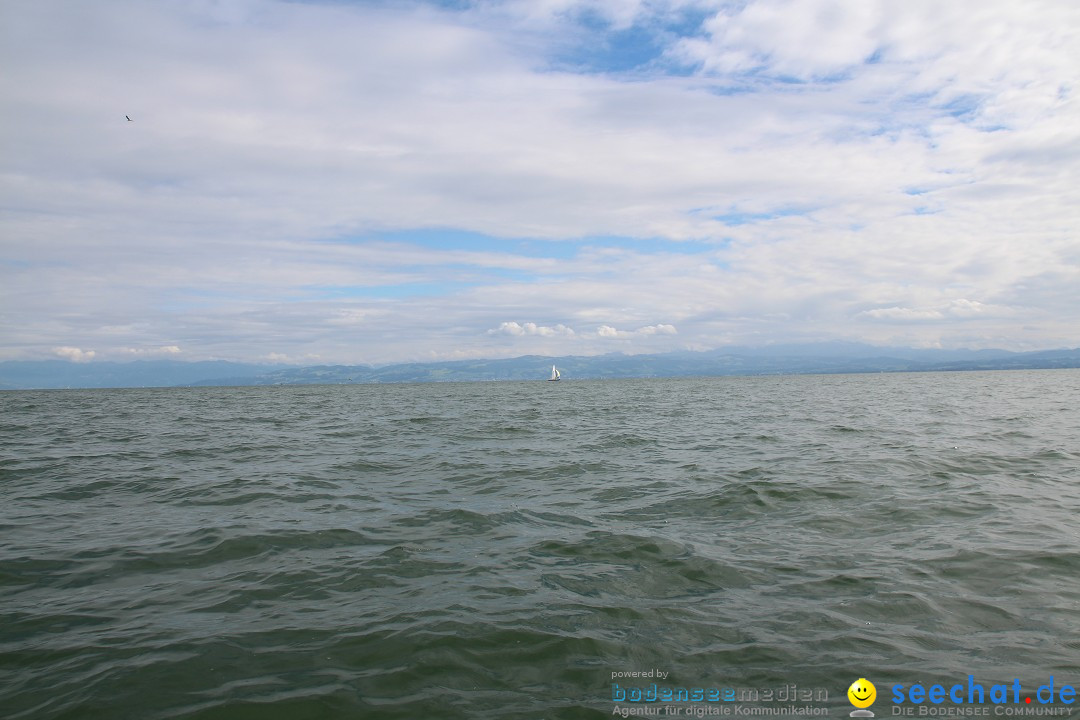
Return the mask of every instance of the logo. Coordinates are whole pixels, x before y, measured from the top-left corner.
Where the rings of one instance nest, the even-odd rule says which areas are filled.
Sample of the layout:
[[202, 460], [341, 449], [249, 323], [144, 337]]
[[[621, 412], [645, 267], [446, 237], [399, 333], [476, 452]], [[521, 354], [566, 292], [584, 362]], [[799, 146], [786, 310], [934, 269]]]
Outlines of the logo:
[[[1023, 715], [1066, 714], [1071, 713], [1072, 708], [1030, 707], [1034, 700], [1039, 706], [1054, 705], [1055, 701], [1063, 705], [1075, 704], [1077, 692], [1075, 686], [1063, 684], [1057, 689], [1054, 677], [1050, 676], [1049, 683], [1038, 687], [1035, 693], [1024, 692], [1019, 679], [1015, 679], [1009, 684], [1000, 683], [986, 687], [976, 681], [974, 675], [968, 675], [966, 685], [960, 681], [947, 687], [943, 684], [934, 684], [928, 687], [920, 682], [909, 687], [903, 684], [891, 685], [894, 715], [915, 715], [915, 708], [906, 705], [918, 706], [919, 715], [974, 714], [988, 714], [976, 708], [934, 708], [943, 704], [955, 706], [993, 704], [993, 715]], [[1015, 708], [1010, 705], [1020, 705], [1024, 707]]]
[[848, 698], [851, 703], [856, 709], [849, 714], [850, 717], [855, 717], [870, 718], [874, 717], [874, 713], [866, 709], [873, 704], [876, 698], [876, 688], [872, 683], [864, 678], [858, 678], [848, 689]]

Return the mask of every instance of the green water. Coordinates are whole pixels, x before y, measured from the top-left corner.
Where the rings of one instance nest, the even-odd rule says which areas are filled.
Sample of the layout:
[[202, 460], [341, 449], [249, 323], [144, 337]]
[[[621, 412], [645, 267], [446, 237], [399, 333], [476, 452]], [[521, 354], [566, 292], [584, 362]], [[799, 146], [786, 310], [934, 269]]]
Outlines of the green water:
[[[0, 392], [0, 718], [596, 718], [613, 716], [613, 685], [813, 690], [832, 717], [848, 716], [847, 685], [862, 676], [878, 685], [877, 717], [890, 716], [893, 684], [1020, 681], [1028, 696], [1053, 675], [1058, 686], [1080, 682], [1080, 371], [409, 385]], [[667, 673], [665, 680], [611, 676], [650, 670]], [[760, 698], [739, 708], [777, 706]]]

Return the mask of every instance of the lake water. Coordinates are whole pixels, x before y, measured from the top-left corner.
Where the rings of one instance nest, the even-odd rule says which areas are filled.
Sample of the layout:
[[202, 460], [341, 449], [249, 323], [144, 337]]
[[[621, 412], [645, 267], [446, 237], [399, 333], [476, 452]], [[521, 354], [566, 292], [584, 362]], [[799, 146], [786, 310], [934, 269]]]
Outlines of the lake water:
[[[848, 685], [862, 676], [877, 685], [877, 718], [904, 710], [891, 701], [893, 685], [1019, 682], [1027, 698], [1043, 683], [1080, 684], [1080, 371], [1057, 371], [549, 382], [1, 392], [0, 397], [0, 716], [7, 718], [602, 718], [627, 710], [753, 716], [810, 692], [795, 705], [846, 718]], [[653, 703], [615, 700], [653, 686], [737, 690], [747, 702]], [[1035, 706], [1080, 714], [1080, 706]]]

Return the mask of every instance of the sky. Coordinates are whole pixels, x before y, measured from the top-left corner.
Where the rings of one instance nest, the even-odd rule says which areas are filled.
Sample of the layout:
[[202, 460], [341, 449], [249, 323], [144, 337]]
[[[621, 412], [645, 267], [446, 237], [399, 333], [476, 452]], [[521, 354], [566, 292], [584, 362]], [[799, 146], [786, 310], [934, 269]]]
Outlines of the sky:
[[1066, 0], [482, 0], [387, 2], [243, 0], [0, 0], [0, 360], [218, 359], [306, 364], [428, 361], [519, 356], [657, 352], [834, 340], [921, 347], [1033, 350], [1080, 345], [1080, 4]]

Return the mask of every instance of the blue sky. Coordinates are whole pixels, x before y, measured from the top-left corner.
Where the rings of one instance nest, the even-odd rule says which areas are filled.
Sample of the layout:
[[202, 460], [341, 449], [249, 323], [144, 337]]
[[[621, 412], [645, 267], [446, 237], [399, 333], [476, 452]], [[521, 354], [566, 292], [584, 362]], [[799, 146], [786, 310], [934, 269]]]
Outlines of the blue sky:
[[849, 340], [888, 345], [1025, 349], [1080, 346], [1080, 6], [1059, 0], [888, 3], [884, 0], [489, 0], [450, 2], [135, 1], [0, 0], [0, 143], [0, 359], [64, 358], [78, 362], [149, 358], [361, 363], [545, 354], [637, 353], [802, 341]]

